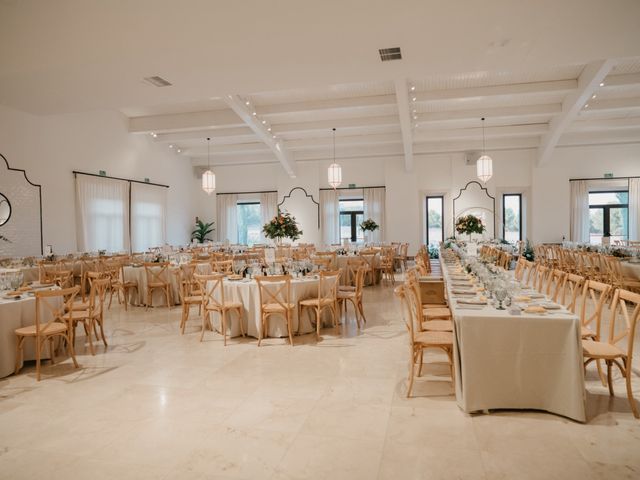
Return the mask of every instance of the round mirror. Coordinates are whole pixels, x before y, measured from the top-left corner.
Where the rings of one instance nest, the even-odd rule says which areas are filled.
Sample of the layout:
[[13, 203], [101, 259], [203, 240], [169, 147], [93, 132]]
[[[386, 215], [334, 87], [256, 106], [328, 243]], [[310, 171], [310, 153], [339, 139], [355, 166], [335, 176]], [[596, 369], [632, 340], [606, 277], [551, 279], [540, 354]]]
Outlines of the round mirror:
[[0, 193], [0, 226], [7, 223], [11, 215], [11, 206], [9, 201], [6, 196]]

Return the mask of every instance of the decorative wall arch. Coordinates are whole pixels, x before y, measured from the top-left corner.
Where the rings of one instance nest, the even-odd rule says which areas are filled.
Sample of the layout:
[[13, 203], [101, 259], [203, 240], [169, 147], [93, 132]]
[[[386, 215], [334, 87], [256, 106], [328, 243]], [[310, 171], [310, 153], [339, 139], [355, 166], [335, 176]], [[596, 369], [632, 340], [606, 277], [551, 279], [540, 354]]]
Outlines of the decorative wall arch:
[[0, 190], [8, 199], [11, 205], [11, 216], [8, 222], [0, 227], [0, 235], [7, 238], [9, 242], [0, 241], [0, 256], [31, 256], [43, 253], [42, 186], [30, 181], [24, 169], [12, 168], [4, 155], [0, 154], [0, 156], [4, 162], [0, 162], [0, 171], [6, 168], [7, 173], [0, 173]]
[[[455, 235], [455, 226], [457, 218], [462, 215], [473, 214], [487, 220], [487, 233], [491, 238], [495, 237], [496, 229], [496, 225], [495, 198], [489, 194], [488, 189], [478, 182], [474, 180], [467, 183], [464, 187], [460, 189], [458, 194], [453, 200], [453, 231]], [[476, 188], [476, 194], [472, 191]]]
[[291, 198], [293, 191], [300, 190], [304, 193], [306, 197], [311, 199], [312, 202], [316, 205], [317, 215], [317, 222], [318, 230], [320, 227], [320, 222], [319, 203], [314, 199], [312, 195], [308, 194], [306, 190], [302, 187], [293, 187], [287, 195], [283, 196], [283, 198], [281, 202], [277, 204], [278, 212], [280, 212], [280, 207], [284, 204], [287, 199]]

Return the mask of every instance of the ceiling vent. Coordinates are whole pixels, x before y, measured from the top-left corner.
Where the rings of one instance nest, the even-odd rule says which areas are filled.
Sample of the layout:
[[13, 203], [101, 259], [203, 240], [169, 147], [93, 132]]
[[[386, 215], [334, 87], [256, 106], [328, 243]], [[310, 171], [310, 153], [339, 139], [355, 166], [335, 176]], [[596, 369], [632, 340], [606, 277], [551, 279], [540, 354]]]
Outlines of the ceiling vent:
[[401, 50], [399, 47], [394, 47], [392, 48], [379, 49], [379, 53], [380, 55], [381, 61], [386, 62], [384, 61], [398, 60], [402, 59]]
[[145, 81], [150, 84], [157, 87], [162, 87], [171, 86], [172, 84], [163, 78], [159, 76], [152, 76], [150, 77], [145, 77], [144, 80]]

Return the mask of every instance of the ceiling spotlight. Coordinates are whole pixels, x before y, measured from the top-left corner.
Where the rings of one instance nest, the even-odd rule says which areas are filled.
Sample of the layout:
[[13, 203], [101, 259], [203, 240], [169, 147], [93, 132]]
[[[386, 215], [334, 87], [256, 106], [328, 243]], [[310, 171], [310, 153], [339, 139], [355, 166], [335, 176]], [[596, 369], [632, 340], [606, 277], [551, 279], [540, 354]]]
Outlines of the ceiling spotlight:
[[418, 98], [414, 96], [413, 98], [412, 96], [412, 101], [414, 101], [414, 103], [417, 99]]
[[413, 115], [413, 119], [416, 120], [417, 120], [418, 116], [417, 118], [417, 115]]
[[248, 107], [250, 105], [250, 101], [247, 100], [245, 103]]
[[261, 124], [262, 123], [264, 126], [266, 124], [266, 120], [262, 120]]
[[602, 87], [606, 84], [603, 82], [602, 82], [600, 83], [600, 87]]
[[255, 111], [251, 114], [254, 116], [257, 116], [257, 113]]
[[588, 108], [589, 106], [588, 102], [587, 105], [586, 103], [584, 108]]
[[413, 91], [415, 91], [415, 86], [411, 86], [410, 90]]
[[177, 153], [181, 153], [181, 149], [177, 149]]
[[272, 138], [275, 139], [276, 139], [276, 135], [272, 135]]
[[592, 99], [595, 99], [597, 95], [595, 94], [593, 94], [592, 97]]
[[267, 131], [270, 132], [272, 132], [270, 131], [272, 130], [270, 126], [268, 129], [267, 127]]
[[171, 144], [170, 143], [169, 148], [173, 148], [174, 146], [175, 145]]

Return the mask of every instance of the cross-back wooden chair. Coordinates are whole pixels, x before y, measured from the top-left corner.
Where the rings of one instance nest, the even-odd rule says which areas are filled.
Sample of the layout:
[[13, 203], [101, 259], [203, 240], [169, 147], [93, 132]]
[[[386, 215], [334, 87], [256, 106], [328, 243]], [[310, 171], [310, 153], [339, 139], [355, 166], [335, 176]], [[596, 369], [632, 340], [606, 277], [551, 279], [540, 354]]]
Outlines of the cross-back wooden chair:
[[544, 265], [540, 265], [537, 270], [537, 274], [534, 287], [538, 292], [543, 293], [545, 284], [549, 273], [549, 268]]
[[601, 319], [603, 309], [605, 302], [609, 295], [612, 286], [593, 280], [586, 280], [582, 293], [580, 315], [582, 328], [581, 333], [582, 338], [590, 338], [598, 341], [596, 327]]
[[416, 364], [418, 364], [418, 370], [417, 375], [420, 376], [422, 370], [424, 350], [431, 348], [436, 348], [445, 352], [449, 360], [452, 378], [453, 380], [453, 336], [452, 332], [432, 331], [420, 331], [418, 324], [420, 320], [418, 314], [421, 308], [414, 292], [407, 284], [397, 287], [394, 291], [401, 304], [402, 316], [409, 334], [410, 355], [409, 366], [409, 374], [407, 392], [406, 396], [411, 397], [412, 390], [416, 373]]
[[[94, 333], [98, 342], [101, 338], [106, 348], [108, 346], [104, 330], [104, 305], [106, 297], [106, 292], [109, 286], [110, 279], [106, 277], [92, 279], [88, 301], [88, 308], [85, 310], [72, 310], [69, 320], [71, 327], [70, 335], [71, 341], [75, 346], [75, 331], [78, 323], [82, 323], [85, 331], [86, 338], [89, 343], [89, 348], [92, 355], [96, 355], [92, 339]], [[99, 338], [96, 323], [100, 328], [100, 336]]]
[[259, 333], [258, 346], [260, 346], [263, 338], [268, 336], [269, 326], [269, 322], [272, 316], [280, 316], [284, 318], [286, 322], [290, 345], [293, 346], [293, 311], [297, 306], [291, 302], [291, 275], [278, 275], [276, 276], [259, 276], [255, 277], [259, 288], [261, 316], [261, 323]]
[[176, 277], [176, 280], [179, 287], [179, 293], [182, 311], [181, 320], [179, 326], [181, 334], [184, 334], [186, 324], [189, 318], [191, 307], [197, 304], [200, 316], [202, 313], [203, 295], [197, 282], [194, 277], [196, 268], [194, 264], [189, 264], [175, 270], [173, 273]]
[[337, 289], [341, 272], [339, 271], [321, 271], [318, 286], [318, 297], [302, 300], [298, 304], [298, 333], [300, 326], [300, 319], [305, 308], [311, 309], [315, 312], [316, 320], [316, 337], [320, 339], [320, 332], [322, 321], [321, 312], [327, 308], [331, 311], [334, 326], [338, 325], [337, 293]]
[[612, 284], [614, 288], [619, 288], [631, 291], [640, 292], [640, 280], [629, 278], [624, 275], [621, 264], [620, 259], [616, 257], [607, 257], [606, 260], [610, 274], [611, 285]]
[[561, 293], [564, 288], [564, 283], [566, 279], [566, 273], [561, 270], [557, 269], [553, 269], [548, 273], [547, 278], [546, 285], [544, 290], [544, 294], [549, 297], [552, 302], [557, 302]]
[[[26, 338], [34, 338], [36, 345], [36, 372], [37, 382], [41, 377], [41, 358], [44, 346], [48, 340], [52, 364], [55, 364], [54, 351], [54, 338], [59, 337], [66, 341], [67, 348], [75, 367], [79, 369], [71, 339], [71, 308], [80, 286], [63, 289], [35, 291], [36, 306], [35, 325], [19, 328], [14, 331], [18, 341], [16, 351], [16, 365], [15, 374], [19, 373], [23, 359], [23, 346]], [[49, 315], [48, 321], [44, 318]]]
[[[120, 297], [121, 292], [124, 301], [125, 311], [128, 309], [128, 304], [130, 300], [131, 291], [134, 290], [138, 291], [138, 285], [137, 281], [131, 280], [126, 280], [124, 270], [125, 262], [121, 261], [112, 267], [114, 270], [110, 275], [110, 294], [108, 308], [110, 309], [114, 292], [115, 292], [120, 305]], [[117, 274], [114, 279], [115, 269], [117, 264]]]
[[169, 262], [165, 262], [161, 263], [143, 263], [147, 282], [145, 309], [148, 309], [149, 305], [153, 306], [153, 292], [158, 289], [162, 291], [165, 297], [167, 306], [170, 310], [171, 306], [171, 289], [169, 273]]
[[579, 297], [584, 288], [585, 278], [574, 273], [568, 273], [565, 278], [565, 279], [562, 291], [562, 295], [560, 303], [566, 307], [570, 312], [576, 313], [576, 310]]
[[212, 263], [212, 271], [216, 273], [229, 274], [233, 274], [233, 260], [219, 260], [221, 261], [216, 261]]
[[538, 263], [528, 262], [526, 272], [525, 279], [526, 277], [525, 284], [531, 288], [535, 288], [537, 273], [540, 266]]
[[518, 281], [522, 281], [523, 275], [525, 271], [526, 264], [526, 260], [524, 257], [520, 256], [518, 259], [514, 273], [514, 278]]
[[[360, 251], [359, 257], [366, 262], [366, 270], [365, 283], [371, 284], [375, 284], [375, 270], [377, 253], [373, 251]], [[367, 277], [369, 278], [368, 283], [367, 281]]]
[[382, 251], [379, 265], [375, 269], [381, 273], [382, 281], [386, 281], [394, 286], [395, 282], [395, 249], [392, 247], [384, 247]]
[[325, 257], [316, 257], [312, 258], [312, 263], [318, 267], [318, 270], [323, 271], [329, 271], [331, 266], [331, 258]]
[[[625, 380], [628, 400], [635, 418], [640, 418], [640, 413], [634, 399], [630, 376], [633, 374], [632, 363], [636, 327], [640, 317], [640, 294], [621, 289], [617, 289], [614, 294], [611, 310], [612, 314], [610, 319], [608, 337], [606, 342], [589, 339], [583, 340], [583, 353], [585, 360], [584, 364], [585, 368], [591, 362], [595, 360], [599, 367], [599, 361], [603, 360], [607, 366], [607, 381], [610, 395], [614, 395], [612, 379], [612, 365], [616, 364]], [[601, 325], [598, 321], [597, 332], [597, 337], [601, 337], [600, 332]]]
[[356, 319], [357, 327], [362, 328], [366, 322], [363, 307], [363, 290], [366, 271], [364, 267], [360, 266], [355, 273], [355, 284], [353, 290], [338, 290], [337, 295], [339, 309], [342, 313], [342, 308], [344, 305], [344, 314], [346, 320], [347, 306], [347, 302], [351, 302], [353, 306]]
[[80, 270], [80, 286], [81, 288], [80, 293], [83, 301], [85, 302], [88, 291], [87, 283], [88, 281], [87, 277], [87, 273], [91, 271], [96, 271], [98, 268], [97, 261], [92, 258], [79, 258]]
[[203, 308], [202, 315], [203, 322], [200, 340], [202, 342], [206, 328], [210, 328], [213, 332], [213, 327], [210, 317], [213, 312], [218, 313], [221, 318], [221, 329], [223, 336], [225, 347], [227, 343], [227, 319], [231, 319], [231, 311], [236, 313], [242, 335], [245, 336], [244, 329], [242, 322], [242, 314], [243, 306], [240, 302], [226, 301], [223, 281], [226, 275], [220, 274], [205, 275], [193, 274], [199, 285], [203, 297], [202, 304]]
[[349, 258], [346, 262], [341, 279], [345, 284], [339, 285], [339, 291], [354, 291], [355, 287], [356, 273], [360, 268], [365, 267], [365, 261], [360, 258]]

